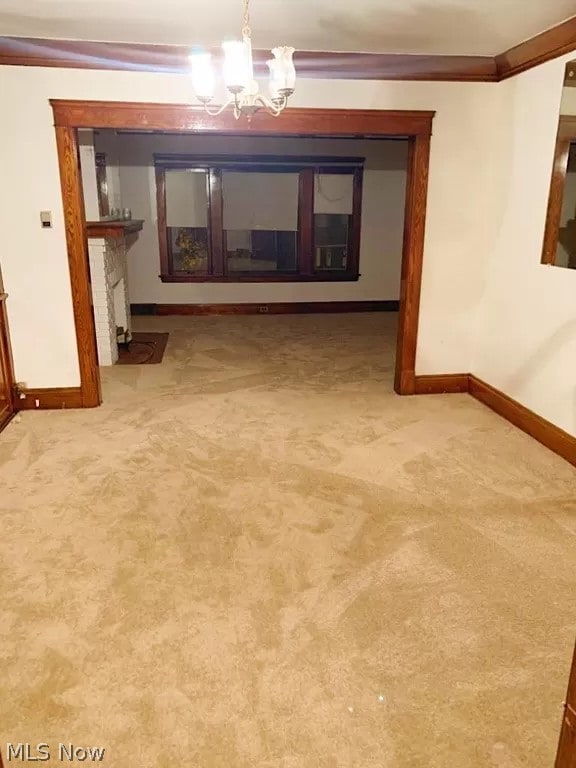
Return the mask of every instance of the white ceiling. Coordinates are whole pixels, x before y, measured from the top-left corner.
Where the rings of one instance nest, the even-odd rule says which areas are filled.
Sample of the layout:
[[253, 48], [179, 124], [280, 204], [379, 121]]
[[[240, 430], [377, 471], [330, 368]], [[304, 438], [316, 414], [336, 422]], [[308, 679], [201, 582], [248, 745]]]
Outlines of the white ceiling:
[[[253, 39], [256, 47], [263, 48], [286, 44], [307, 50], [494, 55], [576, 14], [576, 0], [251, 0]], [[223, 39], [237, 37], [241, 26], [241, 0], [0, 0], [0, 35], [154, 43], [217, 44]]]

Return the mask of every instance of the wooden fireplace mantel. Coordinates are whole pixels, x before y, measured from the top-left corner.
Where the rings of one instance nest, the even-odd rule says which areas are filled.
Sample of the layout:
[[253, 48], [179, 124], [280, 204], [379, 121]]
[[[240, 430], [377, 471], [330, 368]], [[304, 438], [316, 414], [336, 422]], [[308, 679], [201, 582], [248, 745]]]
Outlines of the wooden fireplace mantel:
[[133, 234], [140, 231], [143, 227], [143, 220], [117, 220], [87, 221], [86, 226], [87, 238], [111, 238], [122, 237]]

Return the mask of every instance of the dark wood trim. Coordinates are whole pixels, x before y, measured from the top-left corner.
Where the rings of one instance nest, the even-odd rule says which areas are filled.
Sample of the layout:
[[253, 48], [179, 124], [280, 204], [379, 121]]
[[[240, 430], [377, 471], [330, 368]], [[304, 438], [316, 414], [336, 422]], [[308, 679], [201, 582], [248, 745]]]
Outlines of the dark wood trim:
[[571, 143], [576, 141], [576, 116], [561, 116], [559, 120], [547, 208], [541, 263], [555, 265], [556, 259], [567, 171]]
[[347, 258], [347, 267], [346, 272], [353, 276], [359, 274], [359, 266], [361, 239], [362, 219], [363, 175], [364, 171], [363, 167], [354, 169], [353, 187], [352, 213], [349, 219], [349, 232]]
[[267, 112], [259, 112], [249, 121], [237, 121], [231, 112], [226, 111], [215, 117], [208, 115], [202, 110], [190, 105], [150, 103], [51, 100], [55, 126], [79, 128], [143, 129], [147, 131], [190, 132], [227, 135], [286, 136], [347, 137], [358, 138], [430, 135], [435, 111], [362, 110], [290, 108], [283, 113], [282, 121]]
[[131, 315], [146, 316], [155, 315], [156, 311], [157, 303], [130, 303], [130, 309]]
[[315, 156], [276, 155], [270, 154], [261, 155], [237, 154], [230, 155], [222, 154], [184, 154], [180, 153], [168, 154], [154, 153], [154, 166], [166, 169], [182, 169], [195, 168], [208, 169], [215, 166], [228, 170], [252, 171], [257, 172], [275, 170], [276, 166], [281, 171], [298, 171], [303, 167], [310, 167], [320, 172], [347, 173], [354, 173], [357, 166], [363, 166], [365, 162], [365, 157]]
[[15, 380], [9, 328], [6, 306], [7, 295], [3, 290], [2, 277], [0, 273], [0, 374], [4, 382], [3, 386], [8, 397], [6, 404], [0, 411], [0, 431], [4, 428], [12, 418], [15, 412], [15, 403], [14, 394]]
[[86, 223], [86, 233], [88, 238], [113, 238], [124, 237], [131, 234], [135, 234], [143, 229], [143, 220], [124, 220], [122, 221], [111, 221], [107, 222], [103, 221], [98, 222], [90, 221]]
[[468, 393], [469, 389], [469, 374], [465, 373], [455, 373], [453, 374], [427, 375], [417, 375], [415, 378], [415, 394], [437, 394], [460, 393]]
[[101, 403], [101, 392], [91, 291], [83, 194], [77, 132], [74, 127], [57, 126], [55, 130], [64, 212], [67, 248], [69, 262], [74, 318], [75, 322], [81, 385], [84, 407], [95, 407]]
[[[16, 416], [17, 412], [13, 410], [7, 410], [0, 413], [0, 433], [5, 429], [15, 416]], [[1, 763], [0, 767], [1, 768]]]
[[[314, 232], [314, 168], [306, 168], [299, 171], [298, 212], [298, 218], [297, 259], [299, 274], [291, 278], [297, 280], [314, 280], [319, 278], [314, 274], [314, 255], [315, 251]], [[322, 275], [319, 279], [324, 279]]]
[[469, 380], [469, 390], [470, 394], [520, 429], [569, 462], [576, 466], [576, 438], [535, 413], [502, 392], [471, 374]]
[[555, 764], [555, 768], [576, 768], [576, 649], [575, 647], [572, 663], [567, 691], [557, 755]]
[[[316, 79], [411, 80], [493, 82], [497, 80], [496, 61], [490, 56], [438, 55], [297, 51], [294, 56], [298, 77]], [[55, 67], [67, 67], [77, 69], [123, 70], [183, 73], [189, 70], [189, 46], [99, 42], [12, 37], [0, 37], [0, 65]], [[256, 76], [267, 76], [266, 60], [271, 56], [268, 50], [258, 49], [253, 52]], [[221, 51], [214, 49], [213, 54], [218, 57]]]
[[495, 61], [499, 80], [503, 80], [558, 57], [576, 50], [576, 15], [552, 28], [541, 33], [511, 48], [495, 57]]
[[[447, 81], [466, 82], [498, 82], [545, 62], [576, 50], [576, 16], [565, 21], [495, 56], [475, 56], [297, 51], [294, 56], [298, 77], [319, 79]], [[55, 67], [82, 69], [148, 71], [166, 73], [183, 73], [189, 70], [189, 46], [62, 40], [0, 36], [0, 65]], [[254, 50], [254, 62], [257, 76], [266, 75], [266, 61], [270, 54], [265, 50]]]
[[556, 143], [548, 202], [541, 263], [554, 265], [556, 260], [562, 209], [570, 145], [570, 139], [557, 137]]
[[155, 167], [157, 224], [161, 274], [168, 275], [172, 272], [172, 266], [170, 262], [169, 251], [167, 239], [166, 212], [166, 189], [165, 170], [159, 167]]
[[397, 312], [399, 308], [399, 302], [394, 300], [372, 301], [362, 301], [283, 302], [261, 303], [182, 304], [131, 304], [131, 312], [135, 315], [244, 315], [267, 314], [300, 314], [333, 313], [378, 312]]
[[222, 276], [210, 275], [203, 273], [187, 273], [159, 274], [160, 280], [165, 283], [285, 283], [316, 282], [320, 283], [333, 282], [353, 282], [358, 281], [361, 275], [357, 273], [353, 274], [343, 270], [339, 271], [320, 270], [310, 275], [294, 272], [272, 271], [268, 272], [236, 271]]
[[186, 105], [51, 100], [55, 122], [74, 311], [79, 352], [81, 383], [85, 407], [98, 405], [101, 400], [93, 311], [92, 312], [84, 209], [76, 129], [80, 127], [137, 129], [142, 128], [161, 131], [202, 132], [242, 135], [299, 135], [345, 137], [410, 137], [411, 150], [407, 178], [399, 333], [397, 343], [395, 391], [400, 394], [413, 394], [419, 306], [423, 254], [430, 141], [434, 112], [369, 110], [287, 109], [279, 120], [265, 113], [257, 113], [251, 121], [237, 121], [226, 112], [215, 119]]
[[401, 273], [399, 327], [397, 341], [394, 390], [399, 394], [415, 394], [415, 369], [419, 312], [423, 259], [430, 146], [430, 136], [423, 134], [410, 139], [407, 173], [403, 250]]
[[73, 409], [86, 407], [81, 387], [69, 387], [67, 388], [51, 388], [25, 389], [20, 392], [20, 396], [16, 400], [16, 409], [19, 411], [24, 410], [57, 409]]

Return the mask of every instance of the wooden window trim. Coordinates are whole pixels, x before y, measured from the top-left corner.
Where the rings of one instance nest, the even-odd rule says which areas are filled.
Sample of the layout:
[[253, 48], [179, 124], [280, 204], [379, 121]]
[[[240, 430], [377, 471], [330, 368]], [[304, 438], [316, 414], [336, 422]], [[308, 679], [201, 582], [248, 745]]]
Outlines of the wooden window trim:
[[[256, 282], [352, 282], [359, 280], [362, 191], [364, 157], [327, 157], [260, 155], [241, 156], [221, 155], [177, 155], [155, 154], [154, 159], [157, 190], [158, 236], [160, 259], [160, 281], [167, 283], [194, 283], [217, 282], [235, 283]], [[297, 252], [296, 257], [297, 269], [290, 271], [242, 271], [227, 272], [225, 250], [226, 237], [223, 225], [223, 199], [222, 174], [226, 171], [249, 173], [299, 173]], [[166, 170], [206, 169], [208, 176], [208, 236], [209, 250], [207, 272], [193, 273], [175, 270], [168, 236], [166, 204]], [[316, 173], [327, 174], [353, 174], [353, 195], [348, 237], [348, 257], [346, 269], [332, 272], [314, 269], [315, 246], [314, 239], [314, 186]]]
[[291, 166], [295, 167], [308, 166], [314, 167], [327, 166], [336, 167], [362, 165], [366, 159], [362, 156], [339, 156], [281, 155], [269, 154], [263, 155], [189, 154], [176, 153], [172, 154], [153, 153], [154, 165], [158, 167], [171, 168], [188, 168], [193, 161], [193, 166], [198, 168], [216, 166], [227, 169], [225, 170], [250, 168], [257, 165], [268, 167], [276, 167], [283, 168]]

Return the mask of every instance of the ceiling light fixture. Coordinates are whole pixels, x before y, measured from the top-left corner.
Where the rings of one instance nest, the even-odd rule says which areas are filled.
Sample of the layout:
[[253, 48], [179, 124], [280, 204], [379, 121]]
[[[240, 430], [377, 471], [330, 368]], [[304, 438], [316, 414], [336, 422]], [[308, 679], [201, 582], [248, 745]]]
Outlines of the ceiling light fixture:
[[242, 41], [234, 41], [224, 42], [222, 46], [224, 54], [223, 69], [224, 83], [231, 97], [219, 108], [212, 110], [208, 106], [214, 97], [215, 79], [211, 53], [204, 52], [193, 53], [190, 57], [193, 88], [197, 99], [202, 103], [206, 112], [213, 116], [219, 115], [228, 107], [233, 107], [235, 119], [245, 116], [249, 118], [261, 108], [265, 108], [270, 114], [277, 116], [284, 110], [295, 86], [296, 73], [293, 61], [294, 47], [278, 47], [271, 50], [273, 58], [267, 62], [270, 76], [270, 99], [259, 93], [259, 87], [254, 77], [249, 10], [249, 0], [244, 0]]

